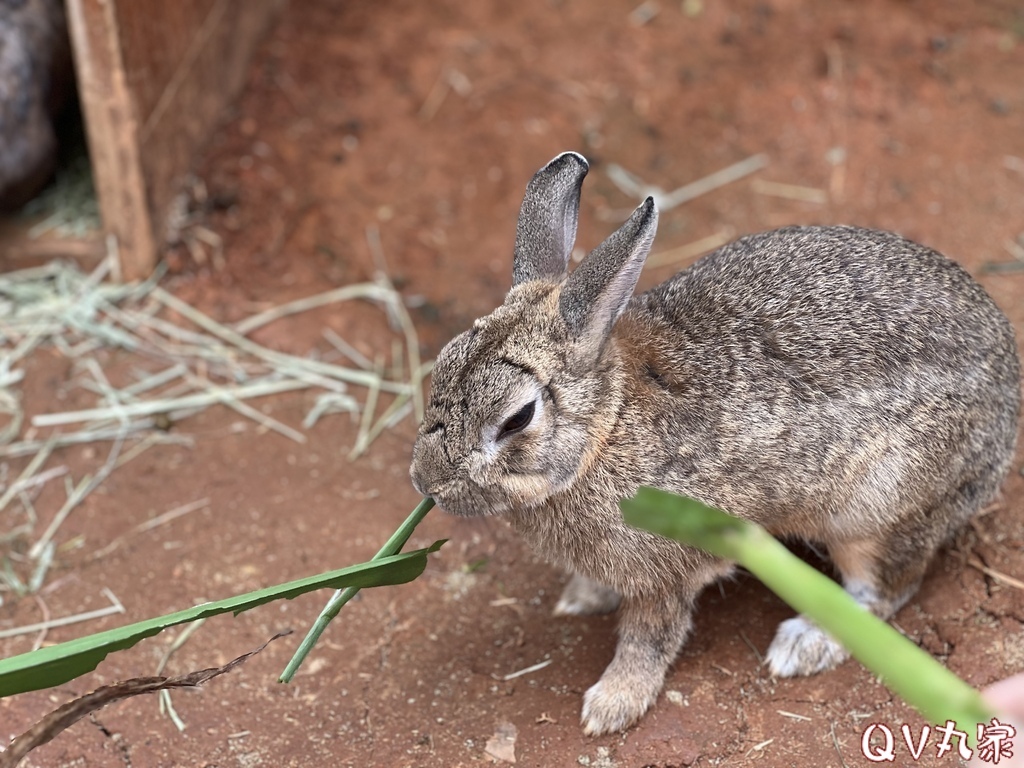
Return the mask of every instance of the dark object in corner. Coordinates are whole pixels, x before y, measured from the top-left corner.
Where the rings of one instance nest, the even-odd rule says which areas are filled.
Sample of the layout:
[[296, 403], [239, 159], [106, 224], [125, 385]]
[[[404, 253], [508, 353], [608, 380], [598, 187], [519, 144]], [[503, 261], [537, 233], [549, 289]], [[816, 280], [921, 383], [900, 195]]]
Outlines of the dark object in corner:
[[62, 0], [0, 0], [0, 211], [17, 209], [34, 196], [50, 179], [56, 166], [58, 145], [53, 122], [73, 93], [73, 67]]

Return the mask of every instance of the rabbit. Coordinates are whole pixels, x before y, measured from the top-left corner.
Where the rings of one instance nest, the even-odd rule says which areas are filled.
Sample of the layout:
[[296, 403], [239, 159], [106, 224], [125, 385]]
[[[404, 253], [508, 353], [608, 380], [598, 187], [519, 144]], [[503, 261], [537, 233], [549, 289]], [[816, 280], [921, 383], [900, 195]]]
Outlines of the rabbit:
[[22, 206], [42, 188], [52, 175], [57, 164], [58, 144], [53, 122], [73, 90], [73, 71], [63, 3], [59, 0], [0, 0], [0, 209], [13, 210]]
[[[795, 226], [740, 238], [643, 294], [632, 296], [655, 234], [658, 213], [651, 197], [569, 274], [586, 159], [572, 151], [556, 157], [529, 181], [516, 228], [512, 287], [502, 305], [444, 346], [437, 359], [411, 465], [412, 484], [452, 515], [500, 515], [539, 554], [572, 574], [554, 613], [579, 615], [620, 610], [615, 657], [583, 699], [582, 724], [587, 735], [625, 730], [650, 709], [690, 629], [695, 600], [704, 587], [734, 571], [732, 563], [624, 524], [617, 503], [644, 484], [683, 494], [765, 526], [772, 534], [824, 544], [850, 596], [875, 615], [887, 620], [913, 595], [939, 546], [996, 494], [1014, 455], [1020, 400], [1020, 369], [1012, 326], [987, 294], [960, 266], [930, 249], [892, 233], [847, 226]], [[783, 621], [766, 653], [766, 665], [774, 676], [810, 675], [834, 667], [849, 656], [837, 642], [803, 616]]]

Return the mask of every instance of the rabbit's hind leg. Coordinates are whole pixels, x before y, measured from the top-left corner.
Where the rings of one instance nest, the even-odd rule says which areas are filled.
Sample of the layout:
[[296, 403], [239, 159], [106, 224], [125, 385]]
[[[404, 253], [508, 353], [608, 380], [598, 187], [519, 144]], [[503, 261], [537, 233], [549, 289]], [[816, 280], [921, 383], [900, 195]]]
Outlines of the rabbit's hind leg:
[[[903, 532], [890, 531], [885, 537], [834, 542], [829, 545], [830, 554], [841, 575], [845, 589], [856, 601], [880, 618], [887, 621], [916, 592], [933, 553], [941, 542], [941, 536], [908, 536]], [[782, 622], [767, 652], [767, 663], [772, 674], [779, 677], [810, 675], [832, 668], [848, 658], [849, 654], [843, 646], [803, 615]]]
[[554, 615], [595, 615], [611, 613], [617, 609], [622, 598], [616, 591], [580, 574], [574, 574], [571, 580], [564, 589], [554, 609]]

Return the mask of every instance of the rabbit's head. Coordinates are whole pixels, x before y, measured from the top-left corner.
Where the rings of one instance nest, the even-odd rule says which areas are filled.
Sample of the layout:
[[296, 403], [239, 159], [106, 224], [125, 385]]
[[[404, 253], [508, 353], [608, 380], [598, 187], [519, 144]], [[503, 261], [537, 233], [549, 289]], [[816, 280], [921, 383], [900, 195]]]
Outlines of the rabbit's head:
[[616, 319], [628, 303], [653, 240], [658, 216], [652, 199], [645, 201], [622, 227], [597, 248], [567, 277], [567, 268], [575, 237], [581, 185], [589, 167], [583, 156], [564, 152], [539, 171], [529, 183], [519, 216], [514, 253], [513, 285], [502, 306], [451, 341], [441, 352], [434, 367], [430, 396], [414, 449], [411, 473], [415, 487], [451, 513], [462, 515], [496, 514], [537, 506], [556, 493], [568, 489], [595, 458], [614, 425], [619, 395], [616, 376], [609, 375], [611, 348], [607, 343]]

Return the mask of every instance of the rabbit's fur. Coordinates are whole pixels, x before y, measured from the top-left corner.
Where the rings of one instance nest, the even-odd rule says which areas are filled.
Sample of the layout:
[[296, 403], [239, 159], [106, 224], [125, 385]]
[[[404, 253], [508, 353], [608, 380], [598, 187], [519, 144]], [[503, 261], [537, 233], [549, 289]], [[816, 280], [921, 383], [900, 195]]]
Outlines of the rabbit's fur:
[[[565, 152], [538, 172], [528, 186], [517, 229], [512, 287], [503, 305], [450, 342], [439, 355], [410, 470], [416, 487], [454, 515], [503, 515], [537, 552], [574, 574], [557, 605], [556, 613], [582, 614], [620, 609], [619, 640], [614, 659], [584, 699], [582, 723], [592, 735], [620, 730], [635, 722], [654, 701], [691, 625], [694, 600], [706, 585], [733, 570], [732, 563], [625, 525], [616, 503], [644, 484], [675, 491], [760, 523], [773, 533], [824, 543], [848, 591], [871, 612], [887, 619], [915, 592], [937, 547], [996, 493], [1013, 457], [1019, 407], [1019, 366], [1012, 327], [984, 290], [959, 266], [934, 251], [890, 233], [850, 227], [792, 227], [739, 239], [650, 291], [631, 297], [656, 229], [657, 212], [651, 199], [567, 276], [586, 160]], [[808, 675], [831, 667], [848, 656], [835, 641], [801, 616], [782, 623], [766, 657], [773, 675]]]
[[52, 174], [57, 162], [57, 140], [52, 121], [71, 92], [73, 77], [70, 49], [62, 0], [0, 0], [0, 209], [13, 209], [21, 206], [40, 190]]

